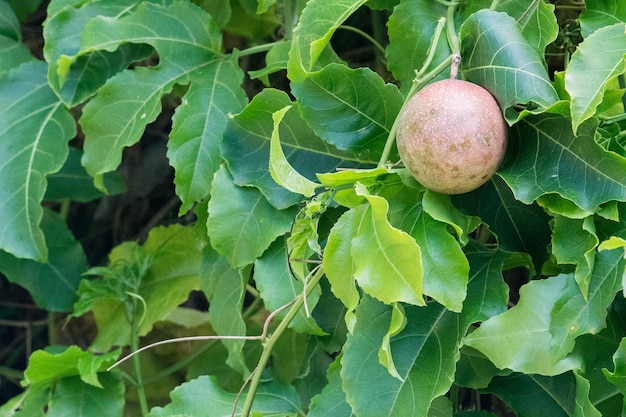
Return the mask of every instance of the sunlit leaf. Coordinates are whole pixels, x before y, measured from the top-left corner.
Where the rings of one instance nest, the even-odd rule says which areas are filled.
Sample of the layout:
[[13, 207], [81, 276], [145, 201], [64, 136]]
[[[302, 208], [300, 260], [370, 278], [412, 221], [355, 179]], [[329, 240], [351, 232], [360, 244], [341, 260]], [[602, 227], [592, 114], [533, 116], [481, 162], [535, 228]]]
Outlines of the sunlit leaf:
[[71, 415], [77, 417], [109, 417], [113, 415], [120, 415], [123, 411], [125, 401], [124, 394], [125, 388], [121, 379], [114, 375], [107, 373], [103, 373], [101, 377], [103, 382], [103, 388], [97, 387], [86, 384], [76, 377], [70, 377], [62, 379], [55, 387], [54, 393], [50, 401], [46, 414], [47, 417], [61, 417]]
[[461, 37], [462, 71], [469, 81], [475, 82], [490, 91], [498, 101], [504, 112], [505, 117], [510, 124], [518, 119], [519, 106], [525, 106], [530, 109], [534, 107], [546, 108], [557, 102], [559, 98], [548, 76], [542, 57], [536, 49], [528, 43], [515, 19], [504, 13], [482, 10], [469, 17], [461, 26]]
[[[101, 279], [82, 281], [79, 290], [79, 299], [75, 307], [73, 316], [81, 315], [90, 310], [93, 312], [98, 329], [98, 333], [91, 347], [96, 352], [108, 351], [112, 346], [124, 346], [130, 344], [131, 328], [127, 312], [128, 293], [135, 291], [134, 301], [139, 298], [144, 301], [136, 304], [137, 335], [145, 335], [151, 330], [155, 322], [165, 319], [174, 309], [188, 298], [189, 292], [199, 288], [199, 277], [202, 241], [197, 238], [192, 228], [178, 225], [152, 229], [142, 247], [134, 242], [126, 242], [116, 247], [109, 255], [109, 265], [106, 269], [112, 272], [111, 276], [105, 276]], [[121, 287], [122, 291], [114, 292], [122, 284], [134, 284], [130, 287]]]
[[104, 370], [116, 360], [120, 353], [119, 349], [103, 355], [96, 355], [90, 352], [82, 350], [77, 346], [70, 346], [62, 352], [55, 353], [51, 353], [44, 350], [38, 350], [33, 353], [30, 358], [28, 367], [24, 373], [25, 383], [29, 385], [36, 384], [51, 384], [59, 379], [71, 376], [79, 376], [82, 381], [95, 387], [103, 388], [99, 378], [103, 375], [98, 373]]
[[246, 102], [246, 96], [240, 86], [242, 82], [243, 74], [237, 63], [236, 56], [231, 56], [215, 60], [208, 64], [201, 74], [193, 79], [187, 92], [184, 96], [172, 119], [173, 125], [168, 144], [167, 155], [176, 172], [175, 177], [176, 191], [182, 202], [180, 213], [186, 212], [194, 203], [206, 197], [210, 193], [211, 180], [222, 161], [219, 149], [219, 144], [230, 116], [241, 111]]
[[272, 206], [258, 189], [251, 187], [240, 187], [233, 183], [233, 179], [227, 169], [223, 165], [215, 174], [212, 185], [213, 195], [209, 203], [209, 215], [207, 226], [212, 245], [219, 253], [226, 257], [231, 265], [235, 268], [240, 268], [250, 264], [262, 254], [278, 236], [282, 235], [289, 231], [295, 214], [295, 209], [278, 210]]
[[425, 306], [405, 306], [407, 323], [403, 330], [391, 340], [391, 351], [400, 380], [394, 377], [379, 363], [378, 354], [384, 336], [388, 331], [391, 318], [391, 308], [365, 295], [356, 309], [356, 323], [344, 347], [341, 374], [348, 402], [352, 407], [355, 414], [364, 417], [426, 415], [433, 400], [447, 392], [453, 381], [461, 342], [471, 323], [505, 311], [507, 298], [506, 286], [501, 277], [503, 263], [506, 257], [503, 253], [490, 251], [476, 247], [469, 253], [471, 269], [467, 297], [461, 314], [450, 312], [433, 301]]
[[601, 102], [607, 85], [626, 70], [626, 23], [621, 22], [616, 24], [599, 29], [594, 32], [579, 45], [573, 55], [565, 73], [565, 86], [571, 98], [571, 107], [572, 127], [574, 131], [578, 131], [581, 123], [593, 116], [597, 107]]
[[[242, 393], [242, 398], [236, 393], [226, 392], [218, 386], [215, 377], [203, 376], [180, 385], [170, 393], [171, 402], [163, 407], [154, 407], [147, 417], [165, 417], [196, 416], [206, 414], [209, 409], [211, 417], [231, 417], [234, 412], [241, 413], [242, 402], [247, 390]], [[274, 381], [259, 384], [259, 388], [256, 394], [252, 410], [253, 415], [289, 415], [301, 411], [299, 407], [300, 400], [294, 388], [283, 386]]]
[[33, 62], [20, 65], [0, 78], [0, 178], [0, 217], [4, 219], [4, 224], [0, 228], [0, 248], [16, 257], [44, 261], [49, 257], [44, 235], [39, 225], [43, 215], [41, 204], [47, 185], [46, 176], [59, 170], [62, 166], [68, 154], [67, 142], [75, 135], [76, 129], [74, 120], [67, 110], [48, 86], [46, 75], [47, 65], [41, 62]]
[[316, 190], [322, 184], [317, 184], [303, 176], [294, 169], [284, 155], [280, 142], [279, 131], [279, 126], [285, 114], [292, 107], [288, 106], [273, 114], [274, 126], [272, 133], [270, 147], [270, 158], [269, 169], [273, 179], [279, 184], [285, 188], [295, 193], [304, 195], [305, 197], [309, 197], [313, 196]]

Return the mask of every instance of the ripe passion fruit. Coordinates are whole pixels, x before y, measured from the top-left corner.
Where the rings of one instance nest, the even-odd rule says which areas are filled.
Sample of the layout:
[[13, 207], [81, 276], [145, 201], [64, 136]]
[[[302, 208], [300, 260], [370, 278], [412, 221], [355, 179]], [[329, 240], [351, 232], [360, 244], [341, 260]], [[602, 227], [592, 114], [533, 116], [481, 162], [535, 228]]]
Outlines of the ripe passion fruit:
[[505, 154], [507, 139], [507, 126], [497, 102], [487, 90], [473, 83], [456, 79], [447, 79], [432, 83], [415, 94], [403, 109], [399, 116], [396, 139], [399, 153], [404, 165], [417, 181], [430, 190], [448, 194], [459, 194], [471, 191], [486, 183], [496, 171]]

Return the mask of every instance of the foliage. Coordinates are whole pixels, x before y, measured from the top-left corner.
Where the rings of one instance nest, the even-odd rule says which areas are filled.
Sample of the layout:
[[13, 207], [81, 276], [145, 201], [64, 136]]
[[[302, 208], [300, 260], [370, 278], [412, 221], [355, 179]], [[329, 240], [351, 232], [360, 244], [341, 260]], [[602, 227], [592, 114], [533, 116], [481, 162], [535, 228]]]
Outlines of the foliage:
[[[0, 416], [115, 415], [174, 416], [494, 416], [619, 416], [626, 411], [626, 301], [626, 115], [625, 108], [626, 0], [587, 0], [584, 8], [530, 0], [472, 1], [406, 0], [108, 0], [50, 0], [44, 10], [42, 59], [36, 59], [25, 45], [20, 24], [39, 3], [0, 0], [0, 219], [0, 271], [6, 280], [24, 288], [53, 323], [64, 313], [67, 327], [81, 319], [92, 320], [97, 333], [86, 345], [53, 343], [32, 353], [27, 368], [19, 374], [24, 390], [0, 407]], [[394, 142], [396, 117], [410, 95], [433, 80], [449, 76], [460, 52], [459, 76], [486, 88], [497, 100], [510, 129], [507, 156], [497, 174], [483, 187], [463, 195], [446, 196], [423, 188], [402, 168]], [[168, 119], [166, 151], [177, 203], [171, 224], [147, 224], [144, 236], [116, 243], [105, 260], [94, 257], [77, 237], [70, 208], [133, 192], [132, 177], [122, 175], [130, 150], [148, 141], [149, 131]], [[208, 302], [208, 313], [181, 305], [199, 290]], [[16, 377], [5, 366], [0, 375]]]

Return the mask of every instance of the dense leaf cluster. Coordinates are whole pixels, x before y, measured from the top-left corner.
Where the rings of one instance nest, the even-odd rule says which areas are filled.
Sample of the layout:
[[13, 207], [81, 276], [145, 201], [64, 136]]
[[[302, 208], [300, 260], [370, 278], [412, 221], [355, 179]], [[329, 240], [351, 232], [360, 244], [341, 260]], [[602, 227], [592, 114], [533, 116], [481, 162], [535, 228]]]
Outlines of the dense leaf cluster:
[[[623, 294], [626, 274], [626, 173], [624, 75], [626, 68], [626, 0], [586, 0], [585, 10], [572, 18], [580, 30], [571, 35], [560, 7], [541, 1], [305, 0], [50, 0], [45, 9], [43, 60], [35, 59], [23, 42], [19, 18], [39, 2], [0, 2], [0, 273], [27, 290], [41, 309], [68, 314], [69, 320], [91, 314], [98, 331], [88, 348], [51, 346], [33, 353], [23, 377], [24, 392], [0, 407], [0, 416], [113, 416], [125, 413], [155, 416], [276, 416], [342, 417], [496, 415], [496, 409], [480, 411], [480, 393], [500, 397], [517, 416], [619, 416], [626, 408], [626, 305]], [[509, 145], [503, 166], [487, 184], [469, 193], [450, 197], [425, 189], [403, 169], [393, 143], [397, 114], [413, 91], [431, 80], [449, 76], [453, 53], [461, 53], [459, 76], [484, 87], [496, 98], [509, 126]], [[126, 149], [141, 141], [147, 127], [163, 114], [165, 102], [175, 107], [166, 144], [181, 217], [191, 212], [196, 221], [152, 228], [144, 241], [125, 241], [110, 251], [107, 265], [90, 265], [82, 247], [67, 226], [65, 205], [123, 192], [124, 185], [117, 173]], [[347, 56], [339, 35], [350, 32], [349, 41], [365, 38], [375, 56], [367, 65]], [[109, 371], [124, 350], [178, 335], [187, 339], [143, 352]], [[208, 314], [179, 306], [199, 289], [209, 302]], [[249, 70], [241, 62], [265, 52], [265, 67]], [[168, 403], [160, 402], [148, 375], [167, 388]], [[357, 28], [347, 25], [353, 16], [369, 16], [373, 25]], [[229, 39], [236, 35], [251, 42], [248, 48], [229, 48]], [[251, 78], [263, 86], [255, 93], [241, 87]], [[278, 88], [271, 80], [286, 73], [288, 87]], [[519, 291], [505, 277], [523, 276]], [[553, 66], [554, 53], [565, 55], [564, 65]]]

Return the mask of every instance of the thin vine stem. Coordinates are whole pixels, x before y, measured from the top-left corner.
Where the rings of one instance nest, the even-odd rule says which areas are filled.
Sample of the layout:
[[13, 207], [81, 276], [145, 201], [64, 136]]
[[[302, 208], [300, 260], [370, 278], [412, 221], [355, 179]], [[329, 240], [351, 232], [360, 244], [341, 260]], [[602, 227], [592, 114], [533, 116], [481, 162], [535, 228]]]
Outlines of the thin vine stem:
[[323, 268], [320, 267], [305, 286], [304, 291], [295, 299], [285, 317], [277, 327], [273, 334], [266, 339], [263, 344], [263, 351], [251, 378], [250, 383], [249, 390], [246, 396], [244, 404], [242, 408], [241, 417], [249, 417], [256, 392], [258, 388], [262, 375], [262, 371], [266, 366], [276, 342], [278, 341], [305, 302], [305, 294], [309, 293], [319, 282], [324, 275]]
[[336, 28], [344, 30], [351, 31], [363, 37], [368, 41], [373, 44], [373, 45], [377, 50], [380, 53], [384, 56], [386, 51], [378, 41], [373, 37], [367, 33], [357, 28], [351, 26], [345, 25], [341, 25]]
[[489, 10], [493, 10], [492, 11], [496, 10], [499, 4], [500, 0], [492, 0], [492, 2], [490, 6]]
[[[452, 55], [450, 55], [433, 69], [425, 75], [419, 78], [416, 78], [403, 103], [400, 112], [404, 108], [411, 97], [425, 85], [450, 66], [452, 59]], [[387, 164], [389, 156], [395, 140], [397, 129], [398, 118], [396, 118], [389, 132], [388, 137], [381, 155], [378, 165], [378, 167], [383, 167]]]

